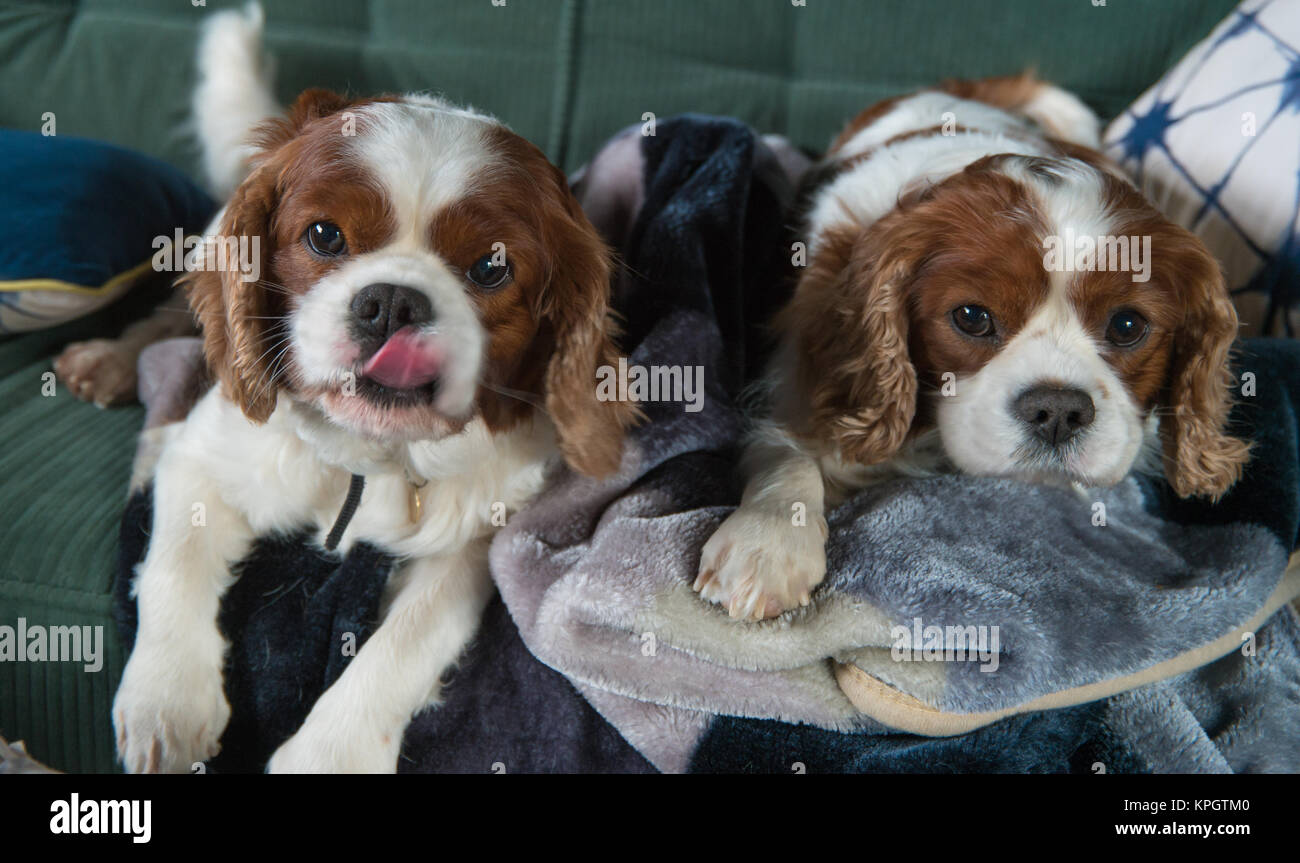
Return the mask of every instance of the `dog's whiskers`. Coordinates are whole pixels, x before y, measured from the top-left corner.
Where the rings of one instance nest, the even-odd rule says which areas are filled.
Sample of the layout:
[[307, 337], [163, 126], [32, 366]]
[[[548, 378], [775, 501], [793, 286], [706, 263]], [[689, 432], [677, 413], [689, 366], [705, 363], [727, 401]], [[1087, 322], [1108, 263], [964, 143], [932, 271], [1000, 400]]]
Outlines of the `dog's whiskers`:
[[[285, 333], [273, 342], [271, 346], [254, 361], [254, 365], [260, 364], [262, 360], [274, 351], [279, 350], [274, 358], [270, 361], [257, 382], [258, 389], [257, 394], [259, 398], [274, 385], [281, 368], [278, 364], [280, 360], [292, 345], [291, 334]], [[270, 378], [262, 385], [263, 379], [267, 377], [269, 372]], [[273, 331], [268, 336], [275, 335]]]
[[275, 339], [272, 345], [254, 361], [254, 365], [261, 362], [271, 351], [275, 350], [286, 341], [291, 338], [291, 334], [286, 332], [278, 332], [278, 328], [271, 328], [271, 330], [259, 338], [257, 342], [259, 346], [264, 343], [268, 339], [273, 338]]
[[489, 390], [504, 396], [529, 404], [549, 416], [543, 400], [540, 395], [495, 385], [485, 380], [480, 378], [479, 384]]

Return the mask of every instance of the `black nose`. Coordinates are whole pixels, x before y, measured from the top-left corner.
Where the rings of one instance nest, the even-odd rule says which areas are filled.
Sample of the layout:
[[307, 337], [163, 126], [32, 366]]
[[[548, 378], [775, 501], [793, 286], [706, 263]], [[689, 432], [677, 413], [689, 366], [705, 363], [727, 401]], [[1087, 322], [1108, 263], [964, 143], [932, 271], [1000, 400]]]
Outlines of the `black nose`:
[[1014, 402], [1013, 411], [1033, 432], [1040, 439], [1053, 446], [1059, 446], [1072, 438], [1095, 419], [1095, 408], [1092, 400], [1088, 394], [1078, 389], [1047, 386], [1038, 386], [1025, 391]]
[[384, 341], [398, 330], [406, 326], [424, 324], [433, 321], [432, 306], [427, 297], [418, 291], [408, 287], [381, 283], [367, 286], [356, 294], [351, 304], [352, 324], [356, 334], [367, 340]]

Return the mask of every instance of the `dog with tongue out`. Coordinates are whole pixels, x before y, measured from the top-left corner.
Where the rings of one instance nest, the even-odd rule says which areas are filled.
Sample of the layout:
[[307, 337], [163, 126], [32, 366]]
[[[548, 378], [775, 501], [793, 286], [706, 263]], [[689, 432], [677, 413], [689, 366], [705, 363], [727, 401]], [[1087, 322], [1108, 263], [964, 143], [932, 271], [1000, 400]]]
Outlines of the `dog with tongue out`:
[[[231, 190], [226, 205], [206, 234], [214, 238], [258, 238], [258, 275], [203, 267], [184, 277], [215, 385], [169, 434], [157, 462], [149, 549], [134, 578], [140, 628], [112, 709], [118, 752], [128, 772], [186, 772], [218, 751], [231, 711], [222, 686], [227, 645], [216, 620], [221, 599], [258, 536], [306, 531], [316, 543], [343, 554], [363, 541], [396, 559], [380, 624], [266, 766], [271, 772], [394, 772], [407, 720], [438, 697], [441, 677], [473, 636], [492, 591], [487, 552], [499, 513], [516, 511], [540, 490], [545, 474], [561, 465], [597, 479], [621, 468], [623, 432], [637, 414], [634, 403], [598, 399], [596, 369], [619, 362], [609, 310], [611, 255], [569, 190], [565, 176], [534, 146], [491, 118], [420, 94], [356, 100], [310, 89], [279, 119], [263, 115], [274, 98], [265, 74], [258, 9], [214, 14], [200, 44], [197, 122], [215, 187]], [[193, 502], [205, 504], [205, 527], [191, 524]]]
[[435, 343], [425, 337], [417, 326], [407, 326], [395, 332], [365, 364], [362, 370], [363, 376], [386, 387], [402, 390], [421, 387], [436, 381], [442, 362], [441, 352]]

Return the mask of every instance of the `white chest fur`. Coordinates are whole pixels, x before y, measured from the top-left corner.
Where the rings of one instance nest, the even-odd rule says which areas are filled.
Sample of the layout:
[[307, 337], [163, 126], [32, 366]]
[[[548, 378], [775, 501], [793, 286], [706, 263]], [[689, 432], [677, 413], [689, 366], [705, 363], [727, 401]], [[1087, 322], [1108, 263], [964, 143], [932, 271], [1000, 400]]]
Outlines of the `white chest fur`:
[[[541, 418], [506, 433], [492, 434], [480, 420], [471, 421], [461, 433], [441, 440], [418, 441], [381, 447], [336, 430], [283, 402], [265, 425], [253, 425], [233, 405], [213, 391], [203, 398], [161, 455], [159, 470], [166, 470], [169, 462], [184, 462], [188, 469], [202, 469], [208, 482], [203, 484], [246, 518], [254, 535], [309, 527], [322, 543], [342, 510], [353, 471], [362, 473], [366, 480], [361, 502], [340, 541], [341, 552], [364, 540], [404, 557], [428, 556], [453, 550], [493, 530], [540, 489], [547, 458], [553, 451], [553, 429]], [[419, 494], [418, 516], [413, 519], [412, 493]]]

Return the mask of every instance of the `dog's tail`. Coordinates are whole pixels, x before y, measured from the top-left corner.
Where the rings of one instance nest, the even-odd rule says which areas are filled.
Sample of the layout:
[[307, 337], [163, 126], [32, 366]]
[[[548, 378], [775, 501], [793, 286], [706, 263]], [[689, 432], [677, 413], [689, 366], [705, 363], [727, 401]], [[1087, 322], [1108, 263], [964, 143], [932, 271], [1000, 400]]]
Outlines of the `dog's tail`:
[[958, 97], [982, 102], [1026, 117], [1034, 122], [1048, 134], [1065, 141], [1095, 149], [1100, 144], [1100, 123], [1095, 113], [1075, 95], [1052, 84], [1039, 80], [1033, 72], [1027, 71], [1017, 75], [985, 78], [976, 80], [951, 80], [943, 82], [941, 89]]
[[197, 86], [193, 95], [192, 111], [200, 143], [203, 169], [211, 191], [220, 199], [227, 199], [246, 174], [254, 148], [250, 140], [253, 130], [263, 122], [283, 113], [272, 93], [272, 61], [263, 51], [263, 11], [258, 3], [252, 2], [242, 10], [227, 10], [213, 14], [204, 22], [197, 52]]

